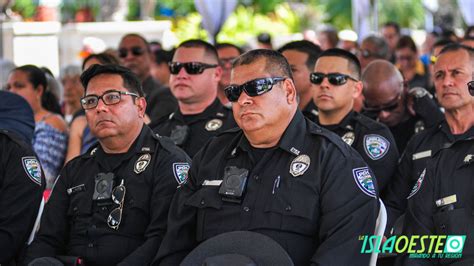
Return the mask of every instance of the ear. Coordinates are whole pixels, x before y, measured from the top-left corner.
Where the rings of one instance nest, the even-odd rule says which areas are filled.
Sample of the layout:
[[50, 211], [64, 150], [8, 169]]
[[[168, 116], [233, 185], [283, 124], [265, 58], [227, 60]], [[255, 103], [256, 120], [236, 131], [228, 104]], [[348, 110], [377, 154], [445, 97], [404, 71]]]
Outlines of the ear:
[[222, 71], [223, 71], [221, 66], [217, 66], [215, 69], [213, 77], [218, 83], [221, 79], [222, 75]]
[[291, 79], [287, 78], [288, 79], [285, 79], [282, 86], [285, 93], [285, 94], [288, 104], [294, 104], [296, 101], [297, 103], [297, 96], [296, 89], [294, 83]]
[[352, 95], [353, 99], [357, 99], [362, 94], [363, 88], [363, 83], [360, 81], [358, 81], [353, 88], [353, 90]]
[[135, 99], [135, 105], [136, 105], [138, 109], [140, 119], [145, 117], [145, 112], [147, 104], [145, 98], [143, 97], [139, 97]]

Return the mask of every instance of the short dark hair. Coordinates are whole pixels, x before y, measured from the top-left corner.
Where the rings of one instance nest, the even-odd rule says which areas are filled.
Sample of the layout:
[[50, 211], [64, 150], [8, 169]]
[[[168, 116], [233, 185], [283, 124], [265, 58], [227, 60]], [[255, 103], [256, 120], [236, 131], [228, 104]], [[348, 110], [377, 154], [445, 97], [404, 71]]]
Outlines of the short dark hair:
[[131, 33], [124, 35], [121, 39], [119, 45], [120, 45], [125, 38], [130, 37], [135, 37], [141, 39], [145, 45], [148, 52], [151, 53], [151, 51], [149, 43], [146, 38], [141, 35], [137, 33]]
[[172, 61], [173, 56], [174, 54], [174, 50], [169, 51], [162, 49], [158, 50], [157, 50], [154, 52], [155, 62], [157, 65], [165, 63], [166, 64], [167, 64]]
[[338, 33], [336, 29], [332, 28], [328, 28], [320, 32], [320, 34], [326, 34], [327, 36], [327, 38], [332, 47], [336, 47], [339, 41]]
[[309, 41], [305, 40], [299, 40], [301, 41], [296, 41], [290, 42], [278, 49], [278, 52], [282, 53], [285, 51], [290, 50], [294, 50], [306, 54], [308, 57], [305, 63], [308, 69], [313, 70], [315, 64], [317, 59], [320, 55], [322, 53], [322, 49], [317, 45]]
[[243, 52], [242, 48], [234, 44], [230, 43], [217, 43], [215, 46], [217, 51], [218, 50], [225, 48], [232, 48], [236, 49], [239, 53], [240, 54], [244, 53]]
[[249, 65], [261, 59], [265, 59], [265, 70], [272, 75], [281, 75], [290, 79], [293, 80], [291, 69], [289, 64], [285, 57], [280, 53], [276, 51], [267, 49], [256, 49], [247, 52], [236, 58], [232, 64], [233, 69], [239, 66], [245, 65]]
[[123, 80], [123, 86], [129, 91], [137, 94], [142, 97], [144, 96], [141, 83], [138, 77], [128, 68], [117, 65], [110, 64], [102, 65], [95, 64], [82, 73], [81, 77], [80, 77], [82, 84], [84, 88], [84, 92], [86, 93], [88, 84], [90, 80], [99, 75], [103, 74], [116, 75], [120, 75]]
[[361, 67], [360, 63], [358, 59], [355, 55], [348, 51], [341, 49], [337, 48], [334, 48], [326, 50], [319, 56], [318, 60], [323, 57], [331, 57], [331, 56], [344, 58], [348, 61], [349, 65], [349, 69], [352, 73], [357, 79], [360, 79], [361, 75]]
[[211, 44], [205, 41], [197, 39], [192, 39], [183, 42], [179, 45], [177, 49], [182, 48], [180, 47], [191, 48], [202, 48], [205, 50], [205, 54], [213, 59], [217, 62], [218, 62], [218, 54], [216, 48]]
[[452, 52], [456, 51], [463, 50], [467, 52], [470, 58], [471, 62], [474, 62], [474, 48], [464, 45], [457, 43], [453, 43], [446, 45], [440, 52], [438, 56], [438, 57], [443, 54], [448, 52]]
[[439, 39], [434, 43], [432, 47], [433, 47], [432, 50], [436, 47], [440, 46], [444, 46], [443, 47], [450, 44], [454, 43], [453, 41], [449, 39], [446, 39], [442, 38], [444, 39]]
[[109, 53], [99, 53], [97, 54], [91, 54], [84, 59], [83, 62], [82, 66], [82, 70], [84, 70], [85, 65], [87, 62], [88, 61], [92, 59], [96, 59], [102, 64], [112, 64], [119, 65], [120, 63], [118, 59], [116, 57]]
[[388, 57], [389, 52], [389, 48], [387, 43], [384, 38], [375, 35], [371, 35], [363, 39], [362, 43], [370, 43], [374, 45], [376, 49], [376, 50], [373, 55], [377, 58], [382, 59], [387, 59]]
[[384, 22], [383, 27], [393, 27], [398, 35], [400, 35], [400, 27], [398, 23], [393, 21], [390, 21], [385, 23]]
[[407, 35], [402, 35], [396, 45], [396, 50], [407, 48], [416, 53], [417, 53], [417, 48], [415, 43], [411, 37]]

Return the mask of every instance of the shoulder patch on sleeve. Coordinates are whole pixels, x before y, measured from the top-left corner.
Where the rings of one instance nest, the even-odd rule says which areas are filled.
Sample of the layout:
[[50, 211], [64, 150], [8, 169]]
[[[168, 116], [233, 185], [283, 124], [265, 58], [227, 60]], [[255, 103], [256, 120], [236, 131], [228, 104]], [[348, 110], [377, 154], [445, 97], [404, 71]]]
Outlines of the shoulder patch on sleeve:
[[364, 136], [364, 149], [367, 155], [373, 160], [378, 160], [384, 157], [388, 152], [390, 147], [390, 143], [387, 139], [380, 135], [376, 134], [370, 134]]
[[188, 177], [188, 172], [190, 168], [190, 167], [189, 163], [184, 162], [180, 163], [182, 162], [178, 163], [173, 163], [173, 170], [174, 176], [179, 185], [185, 183]]
[[41, 186], [41, 181], [42, 173], [39, 161], [36, 157], [30, 156], [26, 156], [28, 157], [22, 157], [21, 161], [24, 169], [29, 178], [35, 183]]
[[420, 189], [424, 179], [426, 172], [426, 167], [420, 175], [412, 189], [407, 199], [409, 199], [417, 193]]
[[354, 179], [358, 187], [367, 195], [371, 197], [376, 197], [375, 185], [374, 184], [373, 178], [368, 167], [364, 167], [360, 168], [356, 168], [352, 170]]

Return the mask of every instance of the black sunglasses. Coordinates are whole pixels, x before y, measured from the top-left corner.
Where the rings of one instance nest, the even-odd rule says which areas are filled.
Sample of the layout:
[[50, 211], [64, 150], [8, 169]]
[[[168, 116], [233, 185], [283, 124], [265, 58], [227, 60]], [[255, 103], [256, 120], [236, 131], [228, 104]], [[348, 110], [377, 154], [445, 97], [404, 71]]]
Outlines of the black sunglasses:
[[144, 50], [143, 48], [136, 46], [134, 47], [133, 47], [129, 50], [125, 48], [123, 48], [119, 49], [118, 54], [118, 55], [120, 58], [124, 58], [127, 57], [129, 51], [133, 54], [131, 55], [138, 56], [143, 55], [145, 51]]
[[241, 85], [231, 85], [225, 88], [224, 92], [226, 96], [230, 102], [236, 102], [239, 98], [243, 90], [249, 96], [253, 97], [258, 96], [270, 91], [277, 82], [283, 81], [287, 78], [281, 77], [270, 77], [268, 78], [260, 78], [249, 81]]
[[176, 62], [170, 62], [169, 65], [169, 69], [171, 74], [176, 75], [180, 72], [181, 68], [185, 67], [184, 68], [187, 73], [191, 75], [195, 75], [203, 73], [205, 69], [212, 68], [214, 68], [218, 66], [217, 64], [209, 64], [198, 62], [188, 62], [184, 63]]
[[100, 96], [92, 94], [91, 95], [87, 95], [81, 98], [80, 102], [83, 109], [86, 110], [92, 109], [96, 107], [97, 107], [98, 103], [101, 98], [105, 105], [111, 105], [118, 104], [121, 100], [121, 95], [129, 95], [133, 97], [139, 97], [139, 95], [134, 93], [124, 91], [110, 90]]
[[473, 97], [474, 95], [474, 81], [471, 81], [467, 83], [469, 92]]
[[392, 100], [388, 103], [382, 106], [369, 106], [365, 100], [364, 99], [363, 106], [364, 111], [371, 113], [377, 113], [377, 114], [383, 111], [387, 112], [391, 112], [398, 108], [400, 101], [399, 101], [402, 94], [401, 92], [394, 100]]
[[358, 80], [354, 78], [349, 75], [338, 73], [329, 73], [327, 74], [319, 72], [314, 72], [310, 74], [310, 82], [314, 84], [319, 85], [323, 82], [324, 78], [327, 77], [330, 84], [337, 86], [340, 86], [346, 84], [348, 79], [350, 79], [357, 82]]
[[120, 185], [114, 188], [112, 192], [112, 200], [114, 203], [119, 205], [119, 207], [118, 207], [113, 210], [112, 210], [107, 219], [107, 223], [109, 227], [115, 230], [118, 230], [120, 224], [122, 219], [123, 208], [126, 190], [125, 186], [124, 185], [124, 181], [122, 178]]

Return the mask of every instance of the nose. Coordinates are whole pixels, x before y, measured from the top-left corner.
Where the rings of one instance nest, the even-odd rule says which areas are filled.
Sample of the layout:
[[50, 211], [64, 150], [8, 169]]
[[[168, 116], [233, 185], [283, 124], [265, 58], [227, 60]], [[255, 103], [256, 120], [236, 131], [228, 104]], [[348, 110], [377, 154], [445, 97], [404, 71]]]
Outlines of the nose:
[[97, 113], [106, 111], [107, 110], [107, 106], [104, 102], [102, 98], [101, 97], [98, 101], [96, 108], [95, 108]]
[[380, 111], [379, 116], [378, 114], [379, 119], [384, 120], [385, 120], [390, 116], [390, 112], [384, 111]]
[[188, 77], [188, 73], [186, 71], [184, 67], [182, 67], [176, 75], [177, 78], [181, 78]]
[[242, 106], [251, 104], [253, 100], [251, 96], [248, 96], [246, 92], [244, 91], [243, 90], [239, 97], [237, 103], [238, 101], [238, 104]]

